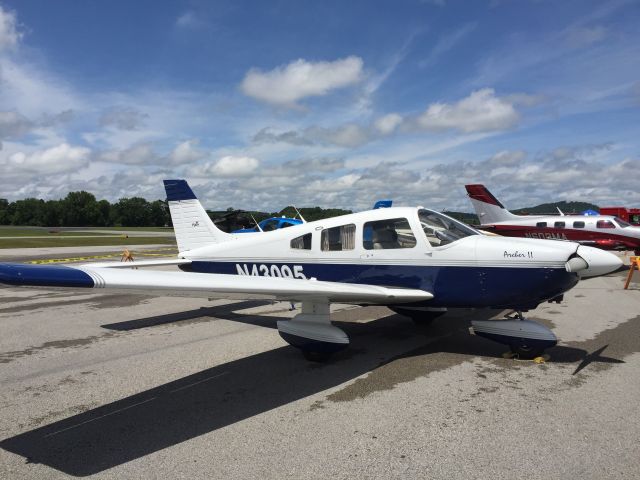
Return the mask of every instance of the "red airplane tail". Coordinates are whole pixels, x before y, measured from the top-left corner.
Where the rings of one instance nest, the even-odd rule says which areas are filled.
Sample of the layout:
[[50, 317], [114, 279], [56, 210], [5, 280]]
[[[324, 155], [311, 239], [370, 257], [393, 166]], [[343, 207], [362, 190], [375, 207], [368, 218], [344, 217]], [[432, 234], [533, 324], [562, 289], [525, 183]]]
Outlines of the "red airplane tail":
[[485, 225], [492, 224], [513, 219], [518, 217], [507, 210], [497, 198], [482, 184], [474, 184], [470, 185], [464, 185], [473, 205], [476, 213], [480, 221], [481, 225]]

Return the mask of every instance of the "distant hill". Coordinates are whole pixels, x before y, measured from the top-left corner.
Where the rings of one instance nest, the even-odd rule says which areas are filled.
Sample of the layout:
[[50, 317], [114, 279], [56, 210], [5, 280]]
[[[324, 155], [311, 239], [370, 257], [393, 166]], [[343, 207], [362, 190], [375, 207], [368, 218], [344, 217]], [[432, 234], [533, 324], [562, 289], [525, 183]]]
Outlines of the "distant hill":
[[[535, 206], [512, 210], [512, 213], [520, 215], [542, 215], [546, 214], [551, 215], [558, 214], [557, 207], [565, 214], [580, 214], [586, 210], [591, 210], [600, 211], [597, 205], [585, 202], [570, 202], [562, 201], [558, 202], [546, 203]], [[311, 221], [353, 213], [349, 210], [315, 207], [310, 208], [301, 208], [300, 212], [307, 221]], [[252, 214], [258, 222], [270, 217], [279, 216], [298, 217], [293, 207], [287, 207], [279, 212], [263, 212], [257, 211], [245, 212]], [[443, 211], [444, 214], [470, 225], [479, 225], [479, 221], [477, 215], [473, 213], [454, 211]], [[225, 211], [207, 211], [210, 217], [215, 220], [229, 213], [232, 209]], [[244, 219], [242, 226], [253, 226], [253, 221]], [[236, 227], [230, 227], [232, 230]]]
[[479, 221], [477, 216], [475, 213], [471, 213], [452, 211], [443, 211], [442, 213], [451, 217], [458, 220], [470, 225], [479, 225]]
[[564, 214], [580, 214], [586, 210], [592, 210], [599, 211], [599, 206], [585, 202], [570, 202], [562, 201], [560, 202], [546, 203], [538, 205], [534, 207], [529, 207], [520, 209], [512, 210], [512, 213], [523, 215], [529, 214], [530, 215], [558, 214], [558, 207]]
[[[206, 210], [209, 216], [223, 231], [232, 231], [241, 228], [250, 228], [256, 225], [253, 220], [254, 218], [257, 223], [271, 217], [281, 217], [298, 218], [298, 214], [293, 207], [289, 206], [278, 212], [244, 211], [230, 208], [225, 211], [214, 211]], [[324, 209], [320, 207], [305, 207], [298, 209], [307, 222], [353, 213], [351, 210], [338, 209], [332, 208]]]
[[[597, 205], [585, 202], [570, 202], [562, 201], [560, 202], [545, 203], [536, 206], [523, 208], [519, 209], [511, 210], [512, 213], [520, 215], [552, 215], [559, 214], [557, 207], [565, 214], [580, 214], [586, 210], [591, 210], [600, 211]], [[470, 225], [479, 225], [479, 221], [475, 213], [471, 213], [452, 211], [443, 211], [443, 213]]]

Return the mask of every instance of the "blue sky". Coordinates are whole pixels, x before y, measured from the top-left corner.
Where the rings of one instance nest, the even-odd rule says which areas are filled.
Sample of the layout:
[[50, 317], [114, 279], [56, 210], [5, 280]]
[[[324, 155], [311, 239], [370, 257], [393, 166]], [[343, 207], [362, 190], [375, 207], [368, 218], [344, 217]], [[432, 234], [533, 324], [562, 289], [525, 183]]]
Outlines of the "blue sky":
[[551, 200], [583, 200], [603, 204], [640, 205], [640, 14], [638, 1], [589, 2], [585, 1], [497, 0], [458, 2], [454, 0], [213, 2], [205, 1], [143, 1], [129, 2], [0, 0], [0, 165], [4, 179], [0, 197], [14, 199], [29, 197], [59, 198], [71, 190], [85, 189], [110, 200], [137, 194], [150, 199], [163, 198], [162, 178], [187, 178], [208, 208], [233, 207], [277, 210], [291, 203], [364, 209], [380, 198], [393, 198], [396, 203], [471, 211], [462, 185], [482, 182], [513, 208]]

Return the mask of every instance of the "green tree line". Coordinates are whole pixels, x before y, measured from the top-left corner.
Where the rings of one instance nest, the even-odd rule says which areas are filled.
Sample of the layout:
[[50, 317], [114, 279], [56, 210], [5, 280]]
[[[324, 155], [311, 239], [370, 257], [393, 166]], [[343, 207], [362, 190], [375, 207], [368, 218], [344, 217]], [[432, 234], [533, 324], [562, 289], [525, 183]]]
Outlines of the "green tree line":
[[65, 198], [57, 200], [45, 200], [34, 198], [29, 198], [12, 202], [5, 199], [0, 199], [0, 225], [57, 227], [90, 226], [171, 226], [171, 221], [169, 212], [166, 202], [159, 200], [150, 202], [141, 197], [122, 198], [113, 204], [106, 200], [97, 200], [94, 195], [85, 191], [69, 192]]
[[[146, 226], [172, 226], [167, 202], [162, 200], [148, 201], [141, 197], [121, 198], [115, 204], [105, 200], [97, 200], [93, 194], [85, 191], [69, 192], [65, 198], [57, 200], [45, 200], [34, 198], [28, 198], [11, 202], [0, 197], [0, 225], [58, 227], [78, 227], [93, 226], [98, 227], [121, 226], [129, 227]], [[300, 211], [307, 221], [311, 221], [351, 213], [351, 210], [333, 209], [324, 209], [320, 207], [300, 208]], [[253, 214], [257, 221], [274, 216], [297, 217], [294, 207], [288, 207], [278, 212], [245, 212], [249, 214]], [[214, 219], [235, 210], [230, 206], [226, 211], [206, 211]], [[252, 220], [243, 222], [248, 226], [253, 226]]]

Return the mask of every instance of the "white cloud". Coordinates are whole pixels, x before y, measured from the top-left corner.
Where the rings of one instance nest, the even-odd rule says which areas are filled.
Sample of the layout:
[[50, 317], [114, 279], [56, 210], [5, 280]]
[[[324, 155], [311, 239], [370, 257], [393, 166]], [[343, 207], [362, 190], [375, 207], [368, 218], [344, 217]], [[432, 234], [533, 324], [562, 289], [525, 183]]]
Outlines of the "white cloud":
[[143, 126], [145, 119], [149, 117], [147, 114], [142, 113], [131, 107], [116, 107], [102, 114], [99, 120], [101, 126], [106, 127], [111, 126], [121, 130], [136, 130]]
[[38, 176], [76, 171], [88, 165], [91, 152], [89, 148], [74, 146], [64, 143], [57, 146], [28, 153], [20, 152], [16, 152], [8, 156], [6, 160], [9, 168], [13, 170], [12, 173], [21, 172], [37, 173]]
[[31, 118], [36, 118], [43, 115], [46, 111], [53, 112], [60, 112], [68, 110], [83, 111], [86, 106], [80, 101], [73, 88], [67, 85], [58, 78], [48, 72], [27, 63], [17, 63], [7, 56], [0, 58], [0, 81], [2, 85], [0, 92], [0, 104], [9, 105], [14, 109]]
[[0, 139], [19, 137], [29, 132], [34, 126], [33, 122], [17, 112], [13, 111], [7, 111], [5, 112], [0, 112]]
[[298, 146], [319, 145], [331, 145], [348, 148], [355, 148], [390, 135], [397, 131], [409, 132], [417, 130], [424, 130], [432, 132], [442, 132], [453, 130], [465, 134], [486, 134], [490, 132], [501, 132], [516, 125], [520, 117], [515, 108], [516, 105], [531, 106], [541, 102], [545, 97], [519, 93], [497, 98], [494, 91], [488, 88], [473, 92], [467, 97], [453, 104], [437, 103], [431, 104], [422, 115], [390, 113], [364, 124], [348, 123], [335, 127], [312, 126], [299, 130], [292, 130], [276, 134], [270, 127], [261, 129], [253, 138], [253, 143], [287, 143]]
[[363, 60], [355, 56], [351, 56], [331, 62], [309, 62], [303, 59], [299, 59], [288, 64], [267, 72], [256, 69], [249, 70], [242, 82], [241, 89], [247, 95], [262, 101], [275, 105], [289, 107], [295, 107], [297, 101], [306, 97], [326, 95], [329, 91], [355, 84], [362, 79]]
[[199, 141], [196, 139], [191, 139], [178, 144], [169, 155], [168, 158], [170, 164], [175, 165], [186, 164], [195, 162], [205, 157], [207, 153], [197, 148]]
[[368, 142], [369, 140], [369, 133], [367, 129], [355, 124], [348, 124], [336, 128], [330, 129], [315, 127], [307, 129], [306, 133], [321, 143], [326, 143], [346, 147], [353, 148]]
[[252, 157], [228, 155], [223, 157], [215, 162], [207, 162], [201, 165], [194, 165], [188, 171], [189, 175], [201, 178], [232, 177], [245, 177], [253, 174], [260, 164], [259, 160]]
[[156, 164], [157, 156], [154, 151], [151, 143], [141, 143], [122, 150], [112, 150], [105, 152], [98, 156], [98, 160], [106, 162], [133, 165]]
[[179, 16], [176, 21], [176, 27], [183, 29], [193, 29], [198, 28], [204, 25], [201, 15], [200, 17], [196, 12], [192, 10], [188, 10]]
[[389, 135], [402, 123], [403, 119], [400, 115], [395, 113], [391, 113], [377, 119], [374, 123], [375, 128], [383, 135]]
[[17, 22], [15, 12], [5, 10], [0, 4], [0, 51], [12, 49], [16, 47], [22, 36], [22, 33], [17, 30]]
[[454, 104], [438, 103], [431, 104], [425, 112], [417, 118], [417, 123], [421, 128], [432, 131], [457, 130], [467, 133], [506, 130], [516, 125], [519, 119], [519, 115], [511, 103], [503, 98], [496, 97], [493, 89], [485, 88], [473, 92], [467, 97]]

